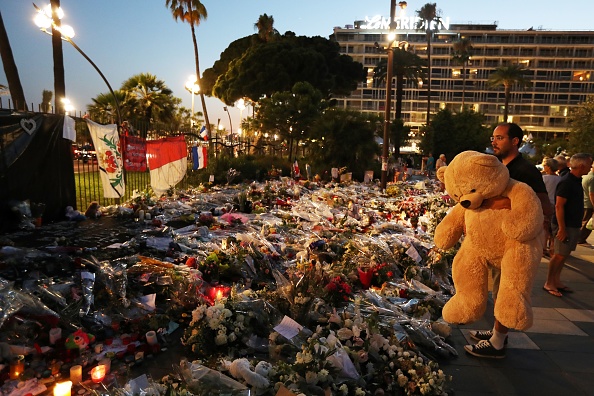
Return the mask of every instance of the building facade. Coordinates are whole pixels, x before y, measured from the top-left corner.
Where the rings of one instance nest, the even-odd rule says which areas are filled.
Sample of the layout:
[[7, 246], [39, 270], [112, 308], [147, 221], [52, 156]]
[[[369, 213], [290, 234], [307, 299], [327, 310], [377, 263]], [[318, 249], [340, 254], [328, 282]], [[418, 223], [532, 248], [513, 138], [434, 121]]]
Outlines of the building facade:
[[[523, 64], [527, 70], [526, 77], [531, 85], [527, 88], [512, 87], [508, 112], [510, 122], [516, 122], [533, 135], [547, 140], [564, 136], [569, 130], [569, 116], [573, 108], [578, 106], [594, 93], [594, 31], [552, 31], [528, 29], [524, 30], [497, 30], [497, 24], [449, 24], [449, 20], [444, 20], [444, 25], [433, 36], [431, 44], [431, 115], [446, 107], [456, 112], [461, 109], [463, 91], [465, 106], [485, 114], [489, 125], [503, 122], [504, 88], [490, 88], [487, 83], [489, 77], [498, 67], [511, 64]], [[331, 39], [339, 43], [341, 51], [364, 65], [369, 77], [348, 97], [337, 98], [340, 106], [358, 111], [385, 113], [386, 85], [373, 80], [374, 67], [387, 55], [382, 48], [388, 44], [389, 22], [384, 18], [376, 17], [342, 27], [335, 27]], [[427, 92], [426, 81], [406, 81], [403, 102], [403, 121], [414, 130], [426, 123], [427, 103]], [[427, 45], [425, 32], [414, 29], [414, 18], [395, 18], [396, 40], [408, 42], [408, 49], [426, 60], [427, 56]], [[453, 42], [466, 37], [472, 42], [471, 58], [466, 67], [466, 75], [464, 79], [463, 66], [453, 61]], [[395, 88], [393, 80], [392, 95], [394, 99]], [[394, 101], [392, 100], [392, 118], [394, 113]]]

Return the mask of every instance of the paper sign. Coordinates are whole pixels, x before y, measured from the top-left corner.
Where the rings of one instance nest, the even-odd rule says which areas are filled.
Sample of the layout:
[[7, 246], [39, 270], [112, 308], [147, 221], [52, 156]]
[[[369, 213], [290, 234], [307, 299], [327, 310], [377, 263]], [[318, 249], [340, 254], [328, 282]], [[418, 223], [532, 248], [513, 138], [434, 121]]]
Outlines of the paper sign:
[[285, 315], [280, 324], [274, 327], [274, 330], [289, 340], [296, 336], [300, 332], [303, 327], [298, 323], [289, 317]]
[[209, 181], [210, 183], [214, 183], [215, 180], [214, 175], [210, 175], [209, 177]]
[[418, 263], [422, 261], [422, 259], [418, 252], [414, 247], [412, 244], [406, 252], [406, 254]]

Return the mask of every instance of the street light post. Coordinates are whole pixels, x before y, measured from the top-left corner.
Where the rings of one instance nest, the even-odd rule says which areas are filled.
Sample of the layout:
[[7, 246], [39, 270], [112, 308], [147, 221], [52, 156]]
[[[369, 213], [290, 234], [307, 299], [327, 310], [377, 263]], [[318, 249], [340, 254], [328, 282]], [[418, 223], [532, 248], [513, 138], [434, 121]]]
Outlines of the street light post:
[[[385, 191], [387, 183], [389, 150], [389, 138], [391, 109], [391, 103], [394, 55], [393, 44], [395, 39], [395, 35], [393, 36], [396, 12], [396, 0], [391, 0], [390, 9], [390, 29], [388, 50], [388, 54], [386, 76], [386, 93], [384, 119], [383, 143], [382, 152], [381, 181], [381, 188]], [[405, 1], [402, 1], [397, 4], [403, 9], [408, 5]]]
[[46, 14], [47, 13], [33, 3], [33, 5], [38, 12], [38, 14], [35, 19], [35, 22], [40, 29], [48, 34], [52, 34], [47, 29], [51, 27], [53, 30], [57, 30], [60, 34], [62, 39], [70, 43], [96, 70], [104, 81], [113, 97], [115, 102], [118, 121], [118, 129], [121, 125], [122, 121], [119, 102], [111, 86], [105, 76], [97, 66], [76, 44], [71, 38], [74, 36], [74, 31], [69, 25], [59, 25], [55, 23], [51, 16]]
[[190, 125], [192, 129], [194, 125], [194, 108], [195, 96], [198, 92], [199, 94], [200, 89], [199, 85], [197, 83], [197, 79], [195, 75], [191, 75], [193, 76], [190, 76], [188, 81], [186, 82], [185, 87], [191, 94], [191, 116]]

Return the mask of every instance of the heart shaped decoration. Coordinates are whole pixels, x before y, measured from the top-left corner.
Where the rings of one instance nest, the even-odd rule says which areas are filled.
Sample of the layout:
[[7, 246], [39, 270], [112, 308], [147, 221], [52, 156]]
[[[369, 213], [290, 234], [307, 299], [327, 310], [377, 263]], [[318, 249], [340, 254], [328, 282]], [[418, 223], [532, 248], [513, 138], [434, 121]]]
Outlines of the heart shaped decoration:
[[31, 119], [21, 119], [20, 122], [20, 126], [30, 135], [34, 132], [37, 126], [35, 120]]

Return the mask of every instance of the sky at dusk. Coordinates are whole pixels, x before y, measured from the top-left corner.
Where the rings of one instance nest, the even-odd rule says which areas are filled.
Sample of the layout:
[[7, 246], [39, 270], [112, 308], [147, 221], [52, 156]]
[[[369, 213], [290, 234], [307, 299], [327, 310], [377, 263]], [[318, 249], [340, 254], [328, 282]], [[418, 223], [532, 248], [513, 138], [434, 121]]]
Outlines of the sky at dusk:
[[[76, 34], [73, 41], [97, 64], [115, 91], [127, 78], [140, 73], [151, 73], [164, 81], [177, 97], [181, 98], [185, 107], [191, 108], [191, 94], [183, 87], [195, 70], [191, 32], [188, 24], [175, 21], [163, 0], [61, 0], [61, 6], [65, 13], [62, 22], [73, 27]], [[291, 31], [298, 35], [328, 37], [336, 26], [352, 25], [354, 21], [377, 15], [389, 16], [390, 0], [304, 0], [298, 1], [276, 0], [228, 1], [203, 0], [209, 16], [196, 30], [199, 49], [201, 71], [210, 68], [232, 41], [256, 33], [254, 25], [261, 14], [273, 15], [276, 29], [281, 33]], [[583, 30], [593, 30], [594, 1], [588, 0], [568, 1], [565, 6], [557, 1], [518, 0], [502, 0], [495, 2], [473, 0], [449, 0], [436, 3], [443, 17], [449, 17], [451, 22], [498, 23], [499, 29]], [[29, 106], [33, 103], [36, 111], [44, 89], [53, 91], [53, 62], [50, 36], [39, 31], [33, 22], [35, 10], [30, 0], [0, 0], [0, 8]], [[63, 46], [67, 96], [78, 111], [84, 112], [92, 97], [109, 92], [99, 73], [71, 46], [64, 41]], [[225, 128], [229, 128], [228, 114], [223, 111], [224, 104], [216, 98], [206, 98], [210, 122], [216, 125], [218, 118]], [[412, 17], [427, 1], [409, 1], [405, 14]], [[233, 128], [239, 124], [240, 111], [234, 107], [229, 107]], [[8, 85], [3, 68], [0, 72], [0, 84]], [[194, 105], [195, 112], [202, 111], [198, 95]], [[39, 7], [45, 6], [49, 0], [33, 0]], [[6, 108], [8, 96], [1, 99]], [[251, 109], [242, 112], [244, 118]]]

